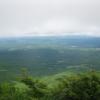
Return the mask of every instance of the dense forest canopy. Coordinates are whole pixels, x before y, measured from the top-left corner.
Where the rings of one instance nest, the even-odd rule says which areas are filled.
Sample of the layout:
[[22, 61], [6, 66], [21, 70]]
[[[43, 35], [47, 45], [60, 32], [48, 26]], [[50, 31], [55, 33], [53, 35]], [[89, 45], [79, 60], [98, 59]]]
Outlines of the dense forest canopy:
[[65, 70], [73, 72], [84, 71], [88, 71], [92, 69], [99, 70], [100, 70], [100, 66], [99, 68], [100, 62], [100, 51], [99, 47], [100, 47], [99, 41], [100, 43], [100, 38], [96, 37], [74, 36], [65, 36], [67, 37], [62, 36], [62, 37], [57, 36], [53, 36], [51, 37], [33, 37], [7, 38], [1, 38], [0, 41], [0, 79], [1, 81], [5, 80], [14, 79], [20, 72], [19, 70], [23, 68], [27, 68], [32, 76], [42, 76], [55, 74], [61, 72], [62, 72]]
[[13, 39], [15, 38], [10, 38], [0, 39], [0, 100], [100, 100], [100, 43], [99, 45], [100, 38], [92, 37], [76, 37], [72, 36], [74, 37], [41, 37], [19, 38]]
[[91, 71], [87, 73], [75, 74], [71, 74], [69, 76], [66, 72], [64, 73], [53, 76], [50, 76], [42, 78], [33, 78], [28, 75], [26, 70], [23, 70], [21, 75], [17, 81], [11, 82], [8, 83], [8, 82], [1, 84], [0, 85], [0, 100], [100, 100], [100, 72]]

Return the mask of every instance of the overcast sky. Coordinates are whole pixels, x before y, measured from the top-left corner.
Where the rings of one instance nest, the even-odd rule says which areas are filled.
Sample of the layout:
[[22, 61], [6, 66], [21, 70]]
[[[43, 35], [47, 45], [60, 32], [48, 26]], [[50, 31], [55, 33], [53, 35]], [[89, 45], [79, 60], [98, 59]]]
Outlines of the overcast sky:
[[0, 0], [0, 36], [13, 36], [32, 35], [54, 35], [69, 34], [67, 35], [77, 34], [84, 35], [84, 34], [100, 36], [100, 0]]

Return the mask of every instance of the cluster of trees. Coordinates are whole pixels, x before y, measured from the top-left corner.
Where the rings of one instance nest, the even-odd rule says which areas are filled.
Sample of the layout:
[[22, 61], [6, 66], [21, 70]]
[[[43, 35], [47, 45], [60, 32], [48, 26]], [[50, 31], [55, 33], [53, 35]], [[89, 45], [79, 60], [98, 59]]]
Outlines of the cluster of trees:
[[[73, 75], [66, 77], [68, 76], [64, 76], [56, 78], [54, 82], [51, 86], [40, 79], [35, 79], [27, 75], [28, 74], [24, 72], [22, 77], [21, 77], [19, 81], [11, 82], [0, 84], [0, 100], [100, 100], [100, 74], [97, 72], [92, 71], [87, 73], [81, 74]], [[54, 84], [56, 85], [53, 85]]]

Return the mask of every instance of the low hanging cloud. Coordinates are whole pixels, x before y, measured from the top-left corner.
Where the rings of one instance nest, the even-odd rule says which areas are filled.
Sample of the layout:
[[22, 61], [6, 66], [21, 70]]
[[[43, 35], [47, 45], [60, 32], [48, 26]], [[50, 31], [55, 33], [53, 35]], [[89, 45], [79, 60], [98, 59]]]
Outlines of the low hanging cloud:
[[0, 36], [14, 36], [40, 35], [64, 35], [66, 34], [71, 35], [75, 34], [82, 35], [92, 35], [99, 36], [100, 34], [100, 0], [0, 0]]

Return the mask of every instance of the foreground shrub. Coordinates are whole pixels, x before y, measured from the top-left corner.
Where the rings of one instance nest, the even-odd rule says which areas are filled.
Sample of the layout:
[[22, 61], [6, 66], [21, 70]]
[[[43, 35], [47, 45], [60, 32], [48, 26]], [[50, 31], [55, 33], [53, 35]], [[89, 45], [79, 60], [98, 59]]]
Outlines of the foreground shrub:
[[65, 83], [61, 83], [66, 86], [65, 87], [62, 91], [61, 91], [59, 99], [60, 97], [61, 99], [62, 100], [100, 100], [100, 78], [95, 72], [91, 72], [86, 74], [81, 75], [73, 76], [68, 79], [66, 79]]
[[54, 80], [51, 86], [49, 82], [45, 83], [44, 81], [33, 79], [29, 77], [25, 77], [23, 78], [18, 82], [8, 83], [0, 84], [0, 100], [100, 100], [100, 73], [94, 72], [93, 71], [85, 74], [71, 75], [70, 77], [66, 76], [58, 78]]

